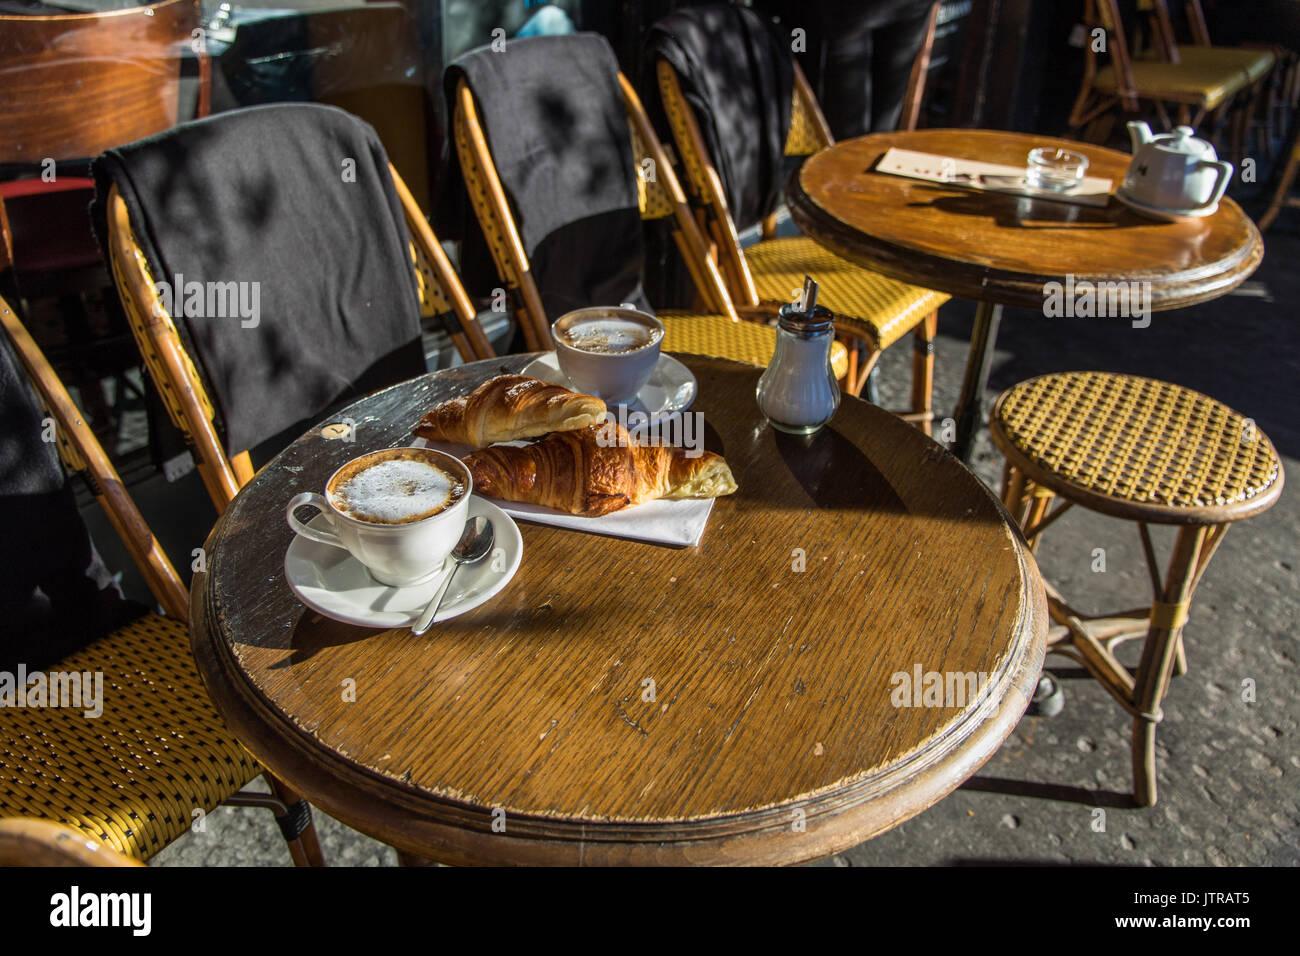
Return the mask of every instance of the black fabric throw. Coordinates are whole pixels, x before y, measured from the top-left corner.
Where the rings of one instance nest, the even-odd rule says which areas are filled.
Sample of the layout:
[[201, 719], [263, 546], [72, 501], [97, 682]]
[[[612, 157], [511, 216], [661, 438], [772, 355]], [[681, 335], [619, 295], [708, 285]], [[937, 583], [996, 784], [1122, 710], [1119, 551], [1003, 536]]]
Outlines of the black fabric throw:
[[657, 59], [666, 60], [676, 71], [683, 94], [692, 110], [722, 183], [733, 220], [740, 231], [753, 226], [775, 210], [781, 201], [784, 180], [783, 152], [790, 125], [793, 88], [793, 57], [788, 36], [783, 37], [764, 18], [746, 7], [720, 4], [679, 9], [651, 26], [647, 34], [646, 74], [643, 78], [644, 97], [661, 137], [670, 138], [655, 77]]
[[[607, 41], [599, 35], [581, 33], [568, 36], [545, 36], [508, 41], [499, 52], [485, 46], [467, 54], [448, 67], [444, 80], [450, 115], [454, 115], [456, 87], [463, 77], [474, 95], [494, 163], [508, 197], [549, 320], [577, 308], [629, 302], [648, 310], [642, 287], [645, 251], [628, 122], [617, 79], [618, 64]], [[465, 240], [461, 271], [468, 287], [480, 296], [500, 284], [482, 234], [470, 209], [455, 147], [451, 147], [438, 226], [444, 235]]]
[[105, 249], [107, 193], [111, 183], [119, 187], [154, 278], [214, 401], [226, 451], [235, 455], [339, 402], [426, 371], [420, 337], [420, 304], [402, 211], [379, 140], [371, 126], [339, 109], [313, 104], [283, 104], [219, 114], [104, 153], [92, 164], [97, 188], [91, 217]]
[[146, 611], [143, 606], [123, 600], [112, 577], [95, 550], [78, 510], [71, 485], [66, 481], [54, 446], [54, 422], [45, 419], [24, 373], [4, 336], [0, 333], [0, 525], [4, 530], [0, 546], [0, 671], [13, 672], [20, 661], [32, 669], [43, 668]]

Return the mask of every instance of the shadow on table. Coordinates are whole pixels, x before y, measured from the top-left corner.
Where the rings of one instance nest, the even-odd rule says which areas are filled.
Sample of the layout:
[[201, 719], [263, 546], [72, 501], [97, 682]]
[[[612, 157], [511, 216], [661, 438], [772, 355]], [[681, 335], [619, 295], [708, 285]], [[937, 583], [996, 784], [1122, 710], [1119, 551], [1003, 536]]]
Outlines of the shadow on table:
[[1075, 229], [1082, 227], [1105, 229], [1150, 225], [1150, 220], [1137, 215], [1113, 199], [1107, 206], [1085, 206], [989, 191], [961, 190], [936, 185], [922, 188], [935, 194], [929, 202], [910, 202], [911, 207], [930, 207], [950, 214], [971, 216], [992, 220], [1003, 228], [1049, 229], [1065, 226]]
[[801, 436], [773, 431], [776, 448], [795, 480], [819, 508], [861, 510], [866, 504], [874, 511], [906, 513], [908, 509], [893, 487], [862, 450], [832, 427], [825, 427], [813, 435]]
[[[406, 628], [369, 628], [332, 620], [309, 609], [305, 609], [290, 633], [290, 645], [280, 659], [267, 667], [271, 670], [281, 670], [304, 663], [328, 648], [345, 646], [361, 641], [377, 639], [389, 632], [401, 634], [404, 640], [423, 641], [436, 638], [440, 627], [457, 625], [462, 619], [437, 623], [421, 638], [413, 637]], [[483, 628], [489, 628], [512, 639], [517, 637], [517, 621], [511, 619], [510, 613], [495, 609], [490, 602], [466, 614], [474, 619], [472, 625], [478, 635]], [[571, 608], [565, 611], [564, 621], [568, 624], [579, 619], [579, 613]], [[537, 610], [550, 610], [550, 604], [543, 604]], [[477, 644], [482, 642], [482, 637], [474, 637]]]

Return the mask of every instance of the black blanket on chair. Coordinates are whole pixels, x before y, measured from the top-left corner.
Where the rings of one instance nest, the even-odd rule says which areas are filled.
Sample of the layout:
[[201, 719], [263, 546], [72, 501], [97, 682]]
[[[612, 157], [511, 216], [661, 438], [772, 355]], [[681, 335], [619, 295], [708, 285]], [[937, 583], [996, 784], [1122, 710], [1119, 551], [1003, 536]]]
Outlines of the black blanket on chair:
[[420, 304], [403, 214], [379, 140], [371, 126], [341, 110], [314, 104], [288, 104], [252, 108], [219, 114], [104, 153], [93, 165], [97, 191], [91, 217], [106, 252], [108, 188], [118, 186], [156, 283], [167, 283], [172, 315], [217, 408], [218, 422], [227, 453], [238, 454], [343, 400], [426, 372], [420, 336]]
[[790, 125], [794, 79], [790, 37], [779, 34], [765, 19], [748, 8], [724, 4], [679, 9], [656, 23], [647, 32], [644, 86], [646, 102], [662, 138], [669, 135], [655, 78], [656, 60], [663, 59], [673, 67], [721, 179], [732, 218], [740, 231], [753, 226], [776, 209], [782, 198], [784, 147]]
[[[553, 321], [574, 308], [630, 302], [648, 309], [642, 288], [645, 248], [627, 117], [619, 87], [617, 62], [607, 41], [597, 34], [566, 35], [510, 40], [499, 53], [487, 46], [466, 54], [448, 68], [444, 81], [450, 116], [454, 115], [456, 88], [463, 78], [473, 93], [495, 165], [511, 205], [548, 318]], [[444, 234], [466, 240], [461, 269], [467, 285], [478, 295], [499, 284], [485, 241], [470, 209], [455, 147], [450, 152], [439, 226]]]

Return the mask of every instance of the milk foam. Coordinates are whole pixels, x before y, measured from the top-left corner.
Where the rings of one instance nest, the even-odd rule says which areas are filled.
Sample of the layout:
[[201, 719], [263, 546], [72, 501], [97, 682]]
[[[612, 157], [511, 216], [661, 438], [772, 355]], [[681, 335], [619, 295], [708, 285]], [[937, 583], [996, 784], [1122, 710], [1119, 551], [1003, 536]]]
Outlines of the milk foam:
[[606, 318], [581, 323], [570, 327], [563, 335], [567, 344], [584, 351], [607, 352], [617, 353], [637, 350], [653, 343], [658, 337], [658, 330], [634, 321], [614, 318]]
[[386, 524], [398, 524], [422, 519], [443, 510], [462, 486], [450, 475], [426, 461], [406, 459], [391, 459], [378, 462], [361, 470], [330, 493], [332, 503], [342, 512], [360, 520]]

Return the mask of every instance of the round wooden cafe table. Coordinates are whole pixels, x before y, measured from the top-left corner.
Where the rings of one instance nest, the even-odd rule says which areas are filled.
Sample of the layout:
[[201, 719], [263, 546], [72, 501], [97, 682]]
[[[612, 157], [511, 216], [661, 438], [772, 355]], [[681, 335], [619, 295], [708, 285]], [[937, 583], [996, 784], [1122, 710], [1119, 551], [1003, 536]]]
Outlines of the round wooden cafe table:
[[[1258, 229], [1235, 202], [1225, 197], [1215, 215], [1187, 222], [1159, 222], [1134, 213], [1112, 196], [1107, 207], [1088, 207], [905, 178], [875, 171], [876, 164], [891, 147], [1023, 167], [1032, 148], [1056, 145], [1088, 156], [1088, 174], [1122, 184], [1131, 156], [1102, 147], [1043, 136], [985, 130], [937, 129], [869, 135], [844, 141], [809, 158], [787, 184], [787, 199], [793, 220], [808, 235], [838, 255], [893, 278], [979, 302], [961, 393], [954, 414], [957, 430], [954, 452], [969, 461], [972, 434], [982, 419], [982, 400], [1002, 305], [1043, 310], [1047, 282], [1149, 282], [1152, 311], [1170, 310], [1213, 299], [1242, 283], [1262, 261], [1264, 248]], [[1122, 318], [1101, 319], [1052, 319], [1048, 321], [1110, 321], [1127, 330], [1132, 327]]]
[[[1043, 661], [1047, 620], [1044, 591], [1035, 565], [998, 501], [954, 457], [908, 424], [858, 399], [846, 398], [833, 422], [810, 440], [777, 434], [761, 419], [753, 396], [760, 369], [717, 359], [682, 356], [698, 379], [709, 449], [725, 454], [740, 491], [717, 501], [699, 547], [679, 549], [520, 523], [525, 552], [516, 577], [491, 601], [416, 638], [408, 629], [382, 631], [337, 623], [304, 608], [285, 584], [281, 565], [291, 537], [283, 505], [298, 490], [320, 490], [337, 466], [367, 451], [410, 443], [412, 426], [428, 409], [532, 358], [513, 355], [437, 373], [374, 394], [339, 414], [358, 423], [351, 444], [308, 432], [265, 467], [229, 506], [207, 539], [207, 570], [193, 579], [191, 607], [192, 644], [210, 694], [238, 737], [263, 763], [328, 814], [411, 855], [453, 864], [769, 864], [807, 861], [844, 850], [918, 813], [960, 785], [996, 750], [1024, 713]], [[983, 675], [984, 687], [966, 699], [967, 682], [925, 699], [926, 673]], [[921, 685], [897, 707], [904, 683], [919, 677]], [[355, 702], [343, 699], [347, 680], [355, 681]]]

